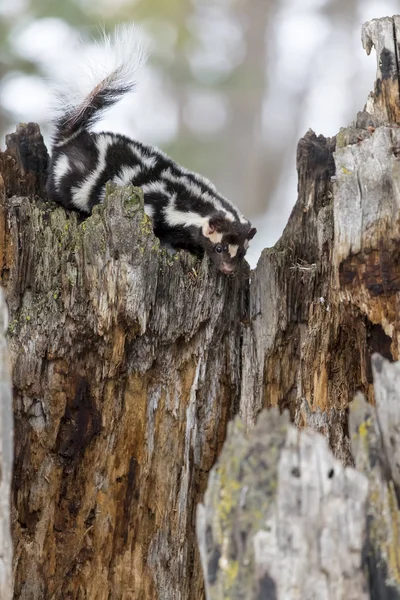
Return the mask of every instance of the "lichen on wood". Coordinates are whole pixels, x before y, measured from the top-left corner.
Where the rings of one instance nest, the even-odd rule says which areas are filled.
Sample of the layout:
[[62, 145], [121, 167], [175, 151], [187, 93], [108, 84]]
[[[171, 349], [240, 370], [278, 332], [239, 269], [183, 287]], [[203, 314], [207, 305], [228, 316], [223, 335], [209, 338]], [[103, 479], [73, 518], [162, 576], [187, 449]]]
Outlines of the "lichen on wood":
[[360, 600], [369, 598], [362, 563], [362, 554], [366, 525], [365, 513], [368, 488], [367, 478], [353, 469], [344, 467], [333, 457], [323, 436], [311, 430], [298, 431], [289, 421], [287, 414], [280, 416], [275, 408], [261, 414], [255, 427], [245, 435], [243, 424], [237, 419], [229, 428], [227, 440], [216, 465], [211, 472], [203, 504], [198, 507], [197, 527], [208, 600], [238, 600], [285, 599], [306, 598]]

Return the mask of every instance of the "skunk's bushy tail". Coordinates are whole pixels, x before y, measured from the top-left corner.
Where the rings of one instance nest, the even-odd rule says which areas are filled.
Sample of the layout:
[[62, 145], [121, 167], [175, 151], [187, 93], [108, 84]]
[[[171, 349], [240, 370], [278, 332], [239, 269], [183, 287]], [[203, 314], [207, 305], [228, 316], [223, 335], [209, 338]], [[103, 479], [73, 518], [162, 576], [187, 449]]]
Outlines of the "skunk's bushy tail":
[[53, 120], [55, 127], [53, 135], [53, 141], [56, 146], [61, 146], [80, 132], [89, 129], [101, 116], [103, 111], [114, 104], [135, 87], [138, 72], [146, 60], [146, 51], [142, 33], [135, 25], [124, 25], [116, 27], [114, 33], [110, 36], [103, 34], [103, 39], [95, 48], [94, 56], [89, 60], [83, 60], [74, 76], [74, 82], [70, 84], [61, 83], [55, 91], [54, 116]]

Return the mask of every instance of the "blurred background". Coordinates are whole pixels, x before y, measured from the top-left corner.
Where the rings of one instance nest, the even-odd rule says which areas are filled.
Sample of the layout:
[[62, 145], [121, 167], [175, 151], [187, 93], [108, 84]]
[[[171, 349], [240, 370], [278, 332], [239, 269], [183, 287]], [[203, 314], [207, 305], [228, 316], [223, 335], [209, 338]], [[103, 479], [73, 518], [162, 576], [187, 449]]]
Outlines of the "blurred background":
[[206, 175], [259, 228], [248, 258], [254, 267], [262, 249], [275, 243], [281, 234], [296, 200], [295, 152], [298, 139], [311, 127], [317, 134], [331, 136], [355, 118], [357, 111], [362, 109], [374, 82], [376, 63], [375, 53], [367, 57], [360, 43], [361, 23], [376, 17], [389, 16], [400, 12], [400, 0], [0, 0], [0, 147], [4, 149], [4, 134], [14, 131], [18, 122], [38, 121], [48, 146], [51, 132], [50, 119], [51, 81], [61, 73], [71, 81], [80, 58], [79, 43], [93, 44], [93, 38], [99, 38], [101, 27], [110, 32], [117, 23], [134, 21], [141, 26], [151, 47], [151, 56], [136, 91], [107, 113], [98, 130], [109, 129], [157, 145], [186, 167]]

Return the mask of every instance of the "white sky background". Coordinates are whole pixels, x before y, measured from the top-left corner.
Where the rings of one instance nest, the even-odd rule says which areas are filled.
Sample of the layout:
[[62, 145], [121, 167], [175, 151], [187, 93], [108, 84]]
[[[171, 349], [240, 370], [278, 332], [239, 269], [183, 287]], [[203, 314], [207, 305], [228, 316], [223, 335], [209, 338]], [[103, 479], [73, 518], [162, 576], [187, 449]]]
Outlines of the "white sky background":
[[[400, 0], [360, 0], [356, 22], [351, 24], [352, 36], [344, 39], [340, 31], [333, 31], [331, 23], [318, 12], [326, 0], [281, 0], [278, 18], [274, 23], [274, 55], [269, 52], [268, 75], [274, 83], [265, 101], [264, 120], [269, 139], [279, 139], [290, 125], [291, 98], [304, 83], [305, 77], [309, 81], [307, 97], [297, 138], [311, 128], [318, 134], [332, 136], [354, 119], [358, 110], [362, 109], [375, 80], [376, 60], [374, 52], [368, 57], [362, 48], [360, 38], [361, 23], [374, 18], [400, 13]], [[165, 77], [159, 70], [149, 68], [143, 73], [136, 93], [126, 98], [109, 112], [99, 128], [112, 130], [162, 147], [176, 136], [178, 123], [174, 99], [169, 95]], [[21, 55], [38, 61], [50, 79], [64, 70], [66, 78], [73, 76], [73, 68], [81, 58], [72, 51], [77, 42], [77, 33], [64, 22], [54, 19], [44, 19], [25, 24], [22, 16], [15, 37], [15, 46]], [[262, 249], [272, 245], [280, 236], [296, 199], [297, 174], [295, 168], [295, 148], [287, 148], [287, 156], [280, 183], [265, 215], [253, 220], [259, 230], [248, 256], [253, 267]], [[15, 116], [15, 121], [38, 121], [48, 141], [49, 83], [38, 78], [11, 74], [3, 82], [0, 92], [0, 103]], [[212, 66], [217, 76], [219, 70], [232, 69], [232, 61], [240, 62], [242, 53], [240, 31], [229, 19], [218, 19], [224, 26], [213, 31], [204, 12], [205, 47], [190, 58], [192, 69], [201, 78], [203, 66]], [[185, 109], [185, 119], [192, 130], [213, 134], [225, 125], [227, 117], [226, 101], [222, 95], [206, 90], [191, 94]], [[23, 14], [24, 0], [0, 0], [0, 14]], [[163, 30], [164, 57], [174, 60], [175, 31]], [[102, 0], [102, 4], [112, 6], [115, 0]], [[214, 12], [220, 10], [218, 3], [213, 3]]]

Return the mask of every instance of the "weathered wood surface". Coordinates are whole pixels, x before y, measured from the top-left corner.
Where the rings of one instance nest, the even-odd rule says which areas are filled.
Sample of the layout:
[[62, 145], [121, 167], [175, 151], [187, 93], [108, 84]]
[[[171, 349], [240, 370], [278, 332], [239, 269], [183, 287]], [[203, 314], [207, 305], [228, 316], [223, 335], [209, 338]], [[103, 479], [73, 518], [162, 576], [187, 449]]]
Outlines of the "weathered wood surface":
[[12, 398], [11, 377], [8, 352], [5, 336], [8, 320], [7, 307], [0, 287], [0, 596], [1, 600], [11, 600], [13, 593], [11, 523], [11, 509], [10, 505], [11, 489], [11, 481], [13, 458], [13, 431]]
[[399, 51], [398, 42], [400, 34], [400, 16], [396, 15], [391, 18], [387, 17], [379, 19], [374, 19], [364, 24], [362, 31], [362, 44], [368, 55], [375, 46], [377, 62], [377, 73], [374, 93], [370, 95], [366, 107], [366, 112], [373, 117], [374, 125], [400, 124], [400, 91], [399, 68]]
[[275, 247], [264, 251], [252, 277], [249, 314], [250, 327], [245, 330], [243, 348], [243, 374], [240, 413], [248, 427], [252, 424], [263, 407], [276, 406], [289, 409], [291, 417], [298, 426], [309, 425], [326, 434], [335, 455], [346, 463], [352, 463], [347, 432], [347, 408], [356, 391], [360, 390], [373, 402], [372, 374], [370, 364], [371, 355], [377, 351], [390, 360], [399, 359], [400, 317], [400, 148], [398, 70], [396, 35], [400, 17], [372, 20], [363, 27], [363, 42], [368, 49], [375, 44], [378, 58], [377, 83], [364, 111], [358, 115], [356, 124], [343, 129], [334, 139], [319, 138], [311, 131], [299, 142], [297, 160], [299, 179], [299, 197], [285, 231]]
[[239, 418], [229, 427], [228, 436], [216, 466], [212, 469], [204, 502], [198, 507], [197, 524], [199, 544], [205, 576], [207, 600], [294, 600], [300, 598], [324, 600], [395, 600], [400, 598], [400, 513], [399, 509], [400, 387], [400, 362], [391, 364], [376, 354], [373, 358], [373, 367], [376, 410], [360, 394], [350, 407], [350, 429], [353, 456], [357, 469], [345, 468], [333, 457], [324, 438], [310, 428], [299, 432], [289, 423], [288, 414], [278, 415], [275, 408], [261, 413], [256, 426], [247, 435]]
[[[241, 330], [248, 273], [247, 266], [233, 279], [217, 273], [207, 261], [200, 262], [186, 252], [172, 258], [162, 250], [143, 211], [143, 200], [136, 189], [118, 189], [109, 191], [107, 201], [82, 223], [76, 214], [37, 199], [2, 194], [0, 238], [1, 273], [10, 311], [8, 334], [13, 371], [15, 427], [14, 509], [15, 597], [28, 599], [67, 598], [108, 599], [201, 598], [203, 585], [194, 534], [194, 510], [224, 439], [226, 424], [239, 400]], [[0, 158], [9, 175], [8, 189], [19, 187], [19, 194], [41, 190], [41, 178], [28, 168], [36, 155], [45, 156], [45, 148], [38, 143], [38, 129], [29, 124], [9, 140], [13, 156], [20, 160], [19, 141], [34, 137], [23, 159], [24, 168], [8, 154]]]
[[199, 505], [197, 522], [208, 600], [292, 600], [300, 598], [324, 600], [363, 600], [368, 598], [361, 558], [366, 526], [365, 516], [368, 487], [367, 478], [353, 469], [344, 467], [333, 457], [323, 436], [311, 430], [298, 431], [289, 421], [287, 414], [279, 416], [274, 408], [262, 413], [254, 429], [246, 436], [239, 419], [229, 429], [228, 437], [216, 467], [212, 470], [203, 506]]
[[[180, 252], [176, 260], [162, 252], [145, 217], [138, 190], [109, 190], [108, 200], [86, 221], [44, 201], [43, 188], [48, 157], [37, 126], [28, 123], [8, 138], [8, 151], [0, 154], [0, 171], [5, 182], [0, 188], [0, 269], [10, 311], [8, 334], [13, 372], [15, 428], [15, 461], [13, 491], [15, 598], [138, 599], [202, 599], [203, 585], [194, 533], [195, 504], [202, 498], [208, 474], [224, 442], [228, 420], [239, 411], [246, 428], [253, 424], [263, 407], [289, 408], [291, 419], [299, 426], [308, 425], [325, 434], [334, 453], [345, 464], [353, 463], [348, 433], [348, 405], [358, 389], [374, 402], [370, 356], [377, 351], [391, 360], [399, 358], [399, 236], [400, 174], [397, 106], [396, 87], [397, 61], [391, 62], [389, 68], [378, 62], [380, 82], [354, 126], [342, 130], [334, 140], [308, 133], [298, 144], [299, 198], [282, 238], [273, 249], [265, 250], [249, 284], [247, 268], [232, 279], [219, 274], [207, 263]], [[376, 44], [379, 57], [394, 41], [396, 19], [368, 23], [364, 35], [365, 45]]]
[[400, 449], [400, 362], [390, 364], [376, 354], [373, 358], [374, 385], [376, 401], [376, 409], [366, 402], [360, 393], [351, 406], [349, 426], [356, 468], [367, 475], [369, 482], [369, 488], [367, 508], [367, 535], [364, 551], [364, 558], [368, 574], [369, 587], [372, 600], [391, 600], [400, 598], [400, 511], [399, 464], [398, 457]]

